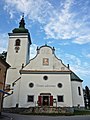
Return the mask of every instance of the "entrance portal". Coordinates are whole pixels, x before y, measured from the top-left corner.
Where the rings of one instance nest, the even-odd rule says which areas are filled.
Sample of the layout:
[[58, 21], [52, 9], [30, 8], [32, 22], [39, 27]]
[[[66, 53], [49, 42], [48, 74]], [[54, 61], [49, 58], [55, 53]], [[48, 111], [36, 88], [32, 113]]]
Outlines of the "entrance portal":
[[38, 95], [38, 105], [41, 106], [53, 106], [53, 95], [52, 97], [50, 93], [41, 93], [39, 97]]
[[43, 98], [42, 105], [45, 106], [49, 106], [49, 96], [42, 96]]

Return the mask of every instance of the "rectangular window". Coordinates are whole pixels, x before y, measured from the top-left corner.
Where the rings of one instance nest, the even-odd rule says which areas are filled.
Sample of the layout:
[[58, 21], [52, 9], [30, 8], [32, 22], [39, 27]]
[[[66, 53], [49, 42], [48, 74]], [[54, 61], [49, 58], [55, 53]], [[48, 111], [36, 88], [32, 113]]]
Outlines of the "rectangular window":
[[78, 94], [81, 95], [81, 90], [79, 86], [78, 89]]
[[61, 96], [57, 96], [58, 102], [64, 102], [64, 99], [62, 94]]
[[28, 95], [27, 98], [27, 102], [34, 102], [34, 96], [32, 95]]

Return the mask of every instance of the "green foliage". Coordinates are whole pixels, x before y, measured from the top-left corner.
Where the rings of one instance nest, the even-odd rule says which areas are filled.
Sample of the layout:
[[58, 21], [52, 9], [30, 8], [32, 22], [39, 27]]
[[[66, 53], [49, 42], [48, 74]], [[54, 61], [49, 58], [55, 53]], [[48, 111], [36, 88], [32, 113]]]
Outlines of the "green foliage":
[[88, 97], [90, 94], [88, 86], [86, 86], [85, 89], [86, 96]]
[[85, 104], [85, 108], [90, 108], [90, 91], [88, 87], [89, 86], [86, 86], [84, 92], [84, 98]]
[[53, 116], [67, 116], [80, 115], [90, 115], [90, 110], [75, 110], [74, 113], [28, 113], [30, 112], [26, 113], [20, 113], [18, 114], [31, 115], [40, 115]]
[[75, 110], [74, 113], [74, 115], [90, 115], [90, 110]]
[[0, 54], [0, 58], [1, 58], [6, 61], [7, 52], [6, 51], [2, 51], [4, 52]]

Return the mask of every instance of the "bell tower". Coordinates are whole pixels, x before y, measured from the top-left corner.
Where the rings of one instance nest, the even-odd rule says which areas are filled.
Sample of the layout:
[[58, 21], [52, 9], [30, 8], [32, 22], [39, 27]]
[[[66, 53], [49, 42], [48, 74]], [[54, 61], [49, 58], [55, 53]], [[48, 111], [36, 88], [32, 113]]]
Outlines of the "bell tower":
[[6, 79], [7, 79], [6, 81], [10, 83], [11, 83], [17, 79], [19, 75], [19, 70], [23, 67], [21, 66], [26, 65], [29, 61], [29, 56], [30, 52], [29, 48], [30, 50], [31, 41], [30, 34], [28, 30], [28, 29], [25, 28], [25, 22], [24, 17], [23, 15], [19, 23], [19, 27], [12, 30], [12, 33], [8, 33], [9, 37], [9, 42], [7, 56], [6, 60], [8, 64], [10, 64], [11, 67], [10, 68], [8, 71], [8, 73]]
[[[21, 68], [29, 62], [29, 55], [30, 50], [29, 50], [31, 43], [30, 34], [28, 30], [28, 29], [25, 28], [25, 22], [24, 17], [23, 15], [19, 23], [19, 27], [12, 30], [12, 33], [8, 33], [9, 37], [9, 41], [7, 53], [7, 57], [6, 59], [7, 63], [11, 66], [7, 71], [6, 80], [6, 90], [10, 90], [7, 92], [12, 93], [14, 93], [9, 96], [4, 98], [4, 102], [3, 106], [6, 108], [14, 107], [18, 106], [19, 100], [19, 96], [20, 86], [21, 76], [19, 72]], [[9, 85], [9, 89], [8, 87]], [[15, 92], [12, 92], [13, 91]]]
[[[10, 90], [7, 92], [12, 93], [13, 90], [15, 90], [15, 92], [9, 96], [4, 98], [4, 103], [3, 105], [5, 108], [14, 107], [18, 106], [19, 100], [19, 96], [20, 86], [21, 76], [19, 72], [22, 67], [26, 65], [29, 61], [29, 55], [30, 50], [29, 50], [31, 43], [30, 33], [29, 33], [28, 29], [25, 28], [25, 22], [24, 17], [23, 15], [19, 23], [19, 27], [12, 30], [12, 33], [8, 33], [9, 37], [9, 41], [7, 53], [7, 57], [6, 59], [7, 63], [11, 66], [7, 71], [6, 82], [6, 90]], [[9, 85], [9, 89], [8, 87]]]

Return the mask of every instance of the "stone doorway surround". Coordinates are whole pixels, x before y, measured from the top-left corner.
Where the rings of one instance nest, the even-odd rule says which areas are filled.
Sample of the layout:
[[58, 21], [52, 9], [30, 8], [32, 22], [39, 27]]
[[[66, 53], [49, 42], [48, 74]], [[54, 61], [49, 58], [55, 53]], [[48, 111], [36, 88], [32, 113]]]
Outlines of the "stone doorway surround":
[[38, 106], [53, 106], [53, 95], [52, 97], [51, 93], [40, 93], [40, 95], [38, 97]]

